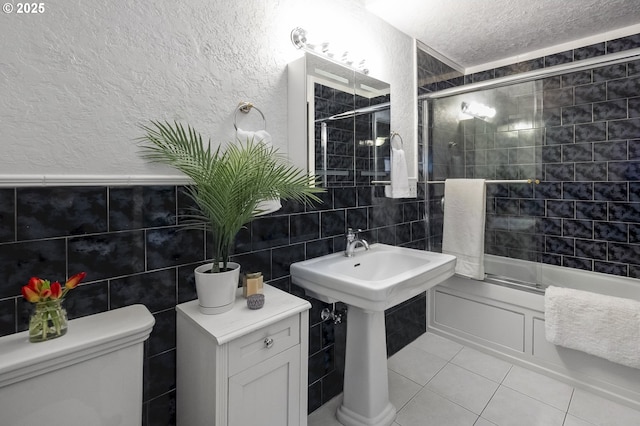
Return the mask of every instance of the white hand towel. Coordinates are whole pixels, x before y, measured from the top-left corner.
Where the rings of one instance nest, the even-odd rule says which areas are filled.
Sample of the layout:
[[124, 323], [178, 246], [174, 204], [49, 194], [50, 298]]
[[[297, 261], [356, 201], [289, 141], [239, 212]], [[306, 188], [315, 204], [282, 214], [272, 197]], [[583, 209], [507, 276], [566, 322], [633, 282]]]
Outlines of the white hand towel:
[[640, 368], [640, 302], [633, 300], [566, 288], [550, 286], [545, 290], [545, 334], [548, 341], [554, 344], [581, 351], [604, 358], [610, 361], [631, 367]]
[[[236, 137], [239, 141], [244, 142], [248, 140], [252, 140], [255, 142], [261, 142], [268, 146], [272, 146], [272, 139], [270, 134], [266, 130], [252, 131], [247, 131], [237, 128], [236, 133]], [[282, 206], [279, 198], [275, 198], [273, 199], [263, 200], [256, 205], [256, 210], [260, 211], [259, 215], [262, 215], [274, 212], [280, 209]]]
[[485, 180], [481, 179], [446, 179], [445, 184], [444, 219], [442, 252], [453, 255], [457, 257], [455, 273], [477, 280], [484, 280], [484, 242], [486, 193]]
[[398, 149], [391, 147], [390, 185], [385, 186], [385, 196], [389, 198], [410, 198], [411, 196], [409, 188], [409, 184], [407, 167], [404, 149]]
[[236, 132], [236, 136], [239, 141], [244, 142], [248, 140], [252, 140], [255, 142], [263, 142], [268, 146], [272, 146], [272, 138], [270, 134], [266, 130], [252, 131], [247, 131], [237, 128]]

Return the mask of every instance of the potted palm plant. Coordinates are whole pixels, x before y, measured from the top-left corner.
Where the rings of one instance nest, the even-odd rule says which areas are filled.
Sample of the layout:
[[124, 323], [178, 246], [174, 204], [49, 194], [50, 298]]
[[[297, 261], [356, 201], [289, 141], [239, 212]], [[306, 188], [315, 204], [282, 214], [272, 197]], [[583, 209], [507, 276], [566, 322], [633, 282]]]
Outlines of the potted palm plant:
[[232, 309], [235, 298], [235, 291], [238, 286], [240, 265], [228, 261], [236, 236], [243, 227], [262, 213], [258, 206], [261, 201], [275, 198], [295, 200], [300, 202], [321, 201], [315, 194], [324, 190], [315, 186], [315, 179], [291, 165], [271, 146], [251, 140], [240, 141], [230, 144], [223, 151], [220, 146], [213, 150], [210, 141], [203, 143], [202, 136], [190, 126], [184, 127], [178, 123], [152, 121], [149, 126], [141, 126], [146, 134], [138, 139], [144, 159], [167, 164], [186, 174], [194, 184], [187, 186], [187, 194], [197, 206], [185, 218], [191, 227], [204, 227], [209, 231], [213, 241], [212, 262], [198, 267], [195, 271], [197, 293], [201, 312], [212, 315]]

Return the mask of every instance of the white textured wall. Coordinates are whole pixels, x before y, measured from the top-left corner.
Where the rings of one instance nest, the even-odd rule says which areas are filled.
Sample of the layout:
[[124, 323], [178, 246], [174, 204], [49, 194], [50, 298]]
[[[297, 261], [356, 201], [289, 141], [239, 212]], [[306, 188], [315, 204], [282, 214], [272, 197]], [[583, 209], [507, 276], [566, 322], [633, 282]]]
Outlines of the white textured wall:
[[[333, 40], [339, 36], [347, 46], [367, 57], [372, 76], [391, 82], [392, 88], [392, 127], [401, 133], [408, 147], [415, 144], [415, 95], [412, 39], [365, 11], [359, 0], [192, 0], [185, 2], [170, 0], [135, 2], [88, 0], [45, 3], [46, 11], [40, 15], [0, 14], [0, 173], [3, 177], [38, 174], [141, 175], [176, 174], [163, 166], [146, 164], [137, 154], [134, 139], [142, 133], [136, 126], [150, 119], [177, 120], [190, 124], [216, 142], [233, 140], [233, 115], [239, 101], [252, 101], [265, 113], [276, 145], [285, 151], [287, 146], [286, 64], [301, 54], [290, 44], [289, 35], [293, 27], [302, 26], [310, 30], [310, 38]], [[239, 125], [249, 129], [259, 126], [258, 114], [240, 117]], [[410, 175], [416, 175], [412, 164]]]

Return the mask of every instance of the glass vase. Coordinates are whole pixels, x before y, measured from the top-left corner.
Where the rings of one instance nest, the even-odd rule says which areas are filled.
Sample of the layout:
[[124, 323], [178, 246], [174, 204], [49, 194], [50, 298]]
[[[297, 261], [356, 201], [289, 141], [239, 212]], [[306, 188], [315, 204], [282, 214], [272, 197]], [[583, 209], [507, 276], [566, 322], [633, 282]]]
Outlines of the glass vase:
[[40, 342], [56, 338], [64, 335], [67, 331], [67, 313], [65, 309], [62, 305], [63, 299], [58, 299], [34, 303], [34, 308], [29, 320], [29, 342]]

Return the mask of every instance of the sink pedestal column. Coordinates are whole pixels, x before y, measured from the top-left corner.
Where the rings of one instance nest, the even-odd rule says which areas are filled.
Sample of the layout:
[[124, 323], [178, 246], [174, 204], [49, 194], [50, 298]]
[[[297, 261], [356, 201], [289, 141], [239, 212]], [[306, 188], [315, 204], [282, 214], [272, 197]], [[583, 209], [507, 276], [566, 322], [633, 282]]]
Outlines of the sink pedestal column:
[[385, 320], [384, 311], [368, 311], [350, 305], [348, 309], [346, 350], [343, 401], [336, 414], [337, 419], [345, 426], [388, 426], [392, 424], [396, 416], [396, 410], [389, 400], [389, 394], [386, 349]]

